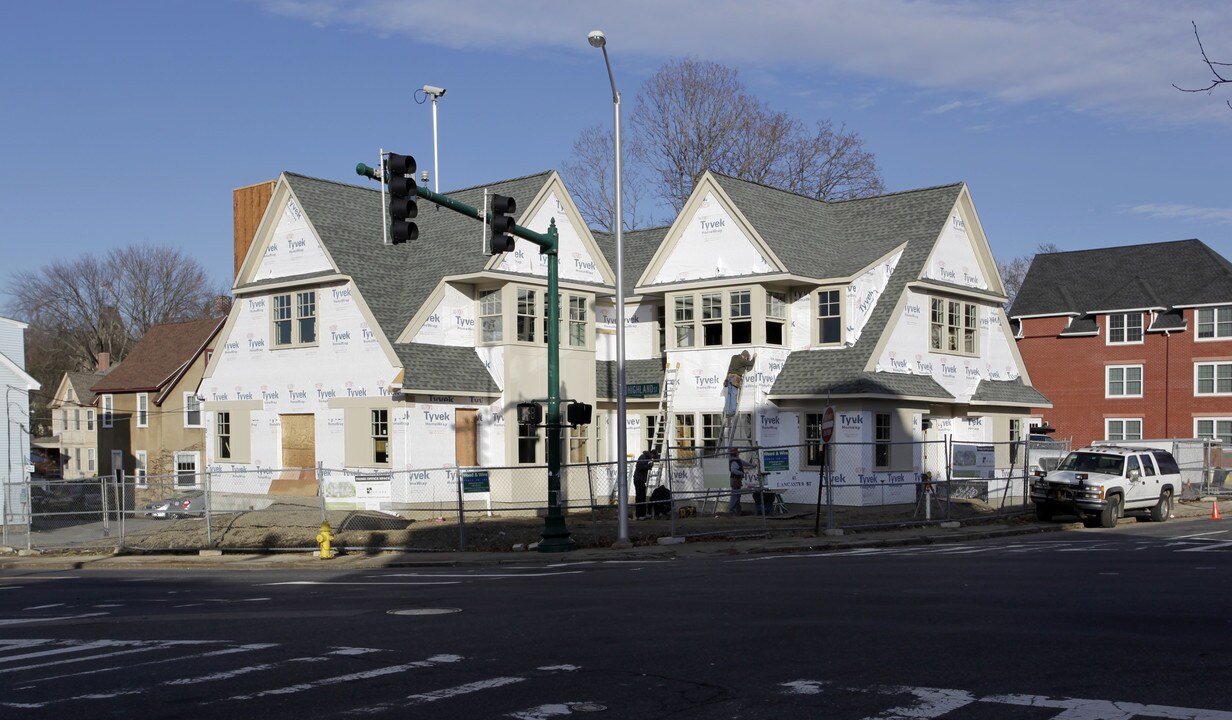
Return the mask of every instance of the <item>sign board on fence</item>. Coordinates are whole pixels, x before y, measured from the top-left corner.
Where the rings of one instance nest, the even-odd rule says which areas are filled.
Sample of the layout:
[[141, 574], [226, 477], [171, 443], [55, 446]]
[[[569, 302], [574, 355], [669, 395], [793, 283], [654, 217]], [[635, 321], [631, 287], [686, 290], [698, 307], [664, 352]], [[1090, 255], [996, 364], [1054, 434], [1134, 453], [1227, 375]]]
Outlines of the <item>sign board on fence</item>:
[[784, 448], [761, 449], [761, 466], [764, 472], [768, 473], [781, 472], [786, 472], [790, 470], [789, 455], [789, 450]]
[[490, 492], [489, 476], [487, 470], [479, 470], [477, 471], [464, 471], [462, 475], [463, 489], [463, 493], [485, 493]]
[[951, 477], [969, 479], [988, 479], [994, 477], [995, 465], [995, 447], [991, 445], [982, 445], [959, 443], [953, 443], [952, 448], [952, 470]]

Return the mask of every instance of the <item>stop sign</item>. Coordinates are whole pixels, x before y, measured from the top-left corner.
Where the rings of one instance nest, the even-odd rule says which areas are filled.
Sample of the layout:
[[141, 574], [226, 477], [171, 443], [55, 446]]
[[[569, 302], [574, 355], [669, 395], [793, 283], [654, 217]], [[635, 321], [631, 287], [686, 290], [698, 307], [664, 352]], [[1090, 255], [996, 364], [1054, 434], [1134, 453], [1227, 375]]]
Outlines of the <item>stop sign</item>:
[[821, 438], [824, 443], [829, 443], [833, 437], [833, 433], [835, 420], [835, 414], [832, 406], [827, 406], [823, 412], [820, 431], [821, 433]]

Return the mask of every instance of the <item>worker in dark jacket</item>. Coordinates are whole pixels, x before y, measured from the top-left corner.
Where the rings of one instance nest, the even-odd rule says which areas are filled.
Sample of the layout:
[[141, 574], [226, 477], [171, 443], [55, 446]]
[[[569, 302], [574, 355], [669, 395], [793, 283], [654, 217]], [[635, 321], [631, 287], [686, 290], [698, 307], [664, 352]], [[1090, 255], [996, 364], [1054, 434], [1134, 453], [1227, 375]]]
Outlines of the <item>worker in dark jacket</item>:
[[647, 449], [637, 459], [633, 476], [635, 491], [635, 519], [640, 520], [645, 519], [647, 515], [647, 496], [648, 474], [659, 455], [657, 451], [652, 449]]
[[750, 356], [749, 350], [745, 350], [740, 353], [732, 356], [724, 382], [725, 396], [724, 416], [730, 416], [736, 414], [739, 390], [743, 383], [745, 373], [754, 367], [756, 356]]

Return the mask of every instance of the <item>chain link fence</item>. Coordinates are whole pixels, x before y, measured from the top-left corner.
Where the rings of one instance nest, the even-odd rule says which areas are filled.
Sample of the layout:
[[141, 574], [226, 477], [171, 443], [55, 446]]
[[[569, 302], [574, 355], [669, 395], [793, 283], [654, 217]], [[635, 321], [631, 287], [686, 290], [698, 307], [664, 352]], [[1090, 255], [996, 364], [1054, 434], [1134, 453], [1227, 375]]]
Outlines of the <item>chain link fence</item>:
[[[361, 551], [392, 549], [431, 551], [508, 549], [537, 542], [547, 510], [547, 470], [541, 466], [374, 471], [214, 467], [204, 472], [132, 478], [103, 477], [80, 481], [34, 480], [8, 484], [3, 545], [44, 550], [115, 549], [193, 551], [214, 548], [254, 551], [312, 550], [322, 523], [328, 523], [338, 546]], [[1054, 465], [1069, 450], [1069, 442], [986, 443], [945, 440], [907, 443], [841, 443], [729, 448], [670, 447], [646, 475], [647, 499], [641, 508], [636, 502], [633, 459], [627, 463], [630, 519], [647, 516], [626, 526], [635, 542], [652, 542], [656, 537], [765, 536], [1006, 518], [1032, 510], [1027, 487], [1031, 473]], [[609, 463], [572, 463], [561, 468], [561, 509], [576, 543], [605, 547], [616, 540], [620, 527], [618, 465]], [[1220, 491], [1222, 451], [1208, 442], [1177, 457], [1188, 480], [1205, 492]], [[732, 457], [744, 474], [739, 487], [732, 488]]]

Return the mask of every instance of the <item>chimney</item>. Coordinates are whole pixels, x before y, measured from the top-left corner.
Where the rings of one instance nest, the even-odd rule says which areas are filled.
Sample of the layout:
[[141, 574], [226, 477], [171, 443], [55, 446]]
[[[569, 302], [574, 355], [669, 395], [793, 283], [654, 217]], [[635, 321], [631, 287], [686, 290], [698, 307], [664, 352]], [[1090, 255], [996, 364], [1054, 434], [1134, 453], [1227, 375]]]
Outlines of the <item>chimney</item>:
[[100, 373], [104, 373], [110, 369], [110, 352], [99, 352], [97, 355], [97, 371]]
[[237, 277], [272, 195], [275, 181], [267, 181], [233, 190], [234, 246], [234, 270]]

